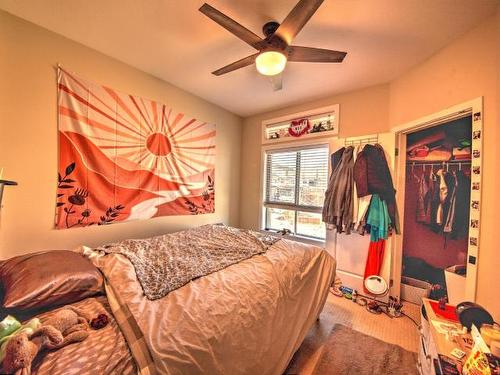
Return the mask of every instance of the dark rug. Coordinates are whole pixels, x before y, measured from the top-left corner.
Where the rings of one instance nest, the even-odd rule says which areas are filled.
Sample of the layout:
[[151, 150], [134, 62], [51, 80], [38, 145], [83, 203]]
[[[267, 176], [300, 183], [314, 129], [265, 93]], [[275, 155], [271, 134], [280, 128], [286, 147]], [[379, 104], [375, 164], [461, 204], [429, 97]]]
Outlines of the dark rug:
[[333, 328], [325, 344], [320, 358], [315, 368], [314, 375], [370, 375], [374, 374], [403, 375], [409, 375], [418, 374], [416, 365], [417, 359], [417, 354], [406, 350], [399, 346], [385, 342], [351, 329], [343, 325], [337, 324]]

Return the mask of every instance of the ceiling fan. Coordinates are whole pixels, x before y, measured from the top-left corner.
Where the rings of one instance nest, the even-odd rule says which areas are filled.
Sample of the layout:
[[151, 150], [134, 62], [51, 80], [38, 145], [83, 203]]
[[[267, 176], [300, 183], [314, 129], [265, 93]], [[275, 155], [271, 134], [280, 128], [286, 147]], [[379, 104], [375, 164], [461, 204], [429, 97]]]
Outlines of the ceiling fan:
[[286, 17], [281, 24], [275, 21], [267, 22], [263, 27], [264, 38], [260, 37], [240, 24], [208, 4], [203, 4], [199, 10], [204, 14], [236, 36], [257, 50], [258, 52], [211, 72], [215, 75], [219, 76], [255, 63], [258, 71], [263, 75], [270, 76], [275, 90], [280, 90], [282, 86], [282, 78], [281, 74], [285, 67], [287, 62], [305, 62], [342, 63], [347, 53], [333, 50], [318, 48], [291, 45], [292, 41], [317, 10], [324, 0], [300, 0]]

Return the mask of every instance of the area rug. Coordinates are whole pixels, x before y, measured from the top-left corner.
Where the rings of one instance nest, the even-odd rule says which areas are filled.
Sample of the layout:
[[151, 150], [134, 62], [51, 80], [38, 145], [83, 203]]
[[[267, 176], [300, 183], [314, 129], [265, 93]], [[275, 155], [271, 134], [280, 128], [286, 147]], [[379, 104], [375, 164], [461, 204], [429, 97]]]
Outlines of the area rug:
[[336, 324], [333, 328], [325, 344], [319, 361], [314, 370], [314, 375], [370, 375], [374, 374], [401, 375], [409, 375], [418, 374], [416, 363], [417, 363], [417, 354], [406, 350], [399, 346], [384, 342], [378, 339], [364, 334], [342, 325]]

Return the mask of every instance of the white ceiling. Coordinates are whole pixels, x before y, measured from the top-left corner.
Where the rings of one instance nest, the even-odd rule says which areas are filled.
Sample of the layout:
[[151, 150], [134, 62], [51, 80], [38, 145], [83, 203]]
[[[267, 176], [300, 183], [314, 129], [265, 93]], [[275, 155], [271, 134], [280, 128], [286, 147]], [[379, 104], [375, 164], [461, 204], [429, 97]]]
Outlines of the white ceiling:
[[[247, 116], [295, 103], [390, 81], [428, 57], [495, 11], [499, 0], [326, 0], [295, 40], [293, 44], [347, 51], [348, 55], [342, 64], [289, 63], [284, 73], [283, 91], [274, 92], [266, 78], [258, 74], [253, 65], [219, 77], [213, 76], [211, 71], [253, 53], [253, 49], [199, 12], [202, 0], [0, 0], [0, 8], [136, 67], [242, 116]], [[206, 0], [212, 5], [259, 35], [263, 24], [271, 20], [282, 21], [295, 4], [297, 0]]]

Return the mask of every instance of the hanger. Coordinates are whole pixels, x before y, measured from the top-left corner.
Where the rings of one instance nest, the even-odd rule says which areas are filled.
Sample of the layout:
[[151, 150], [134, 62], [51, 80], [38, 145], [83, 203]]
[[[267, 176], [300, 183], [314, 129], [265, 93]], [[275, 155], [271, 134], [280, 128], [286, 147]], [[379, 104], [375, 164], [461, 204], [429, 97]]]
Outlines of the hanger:
[[412, 177], [416, 180], [414, 181], [418, 181], [420, 180], [419, 176], [415, 173], [414, 166], [415, 168], [415, 163], [412, 163], [412, 169], [411, 167]]
[[[422, 178], [425, 178], [426, 170], [427, 165], [425, 164], [423, 164], [422, 167]], [[432, 171], [432, 167], [431, 165], [431, 169]]]
[[436, 174], [435, 174], [433, 169], [433, 165], [431, 165], [430, 171], [429, 178], [431, 181], [435, 181], [436, 179]]
[[354, 150], [354, 154], [357, 156], [359, 153], [361, 148], [361, 144], [359, 144], [355, 146]]

